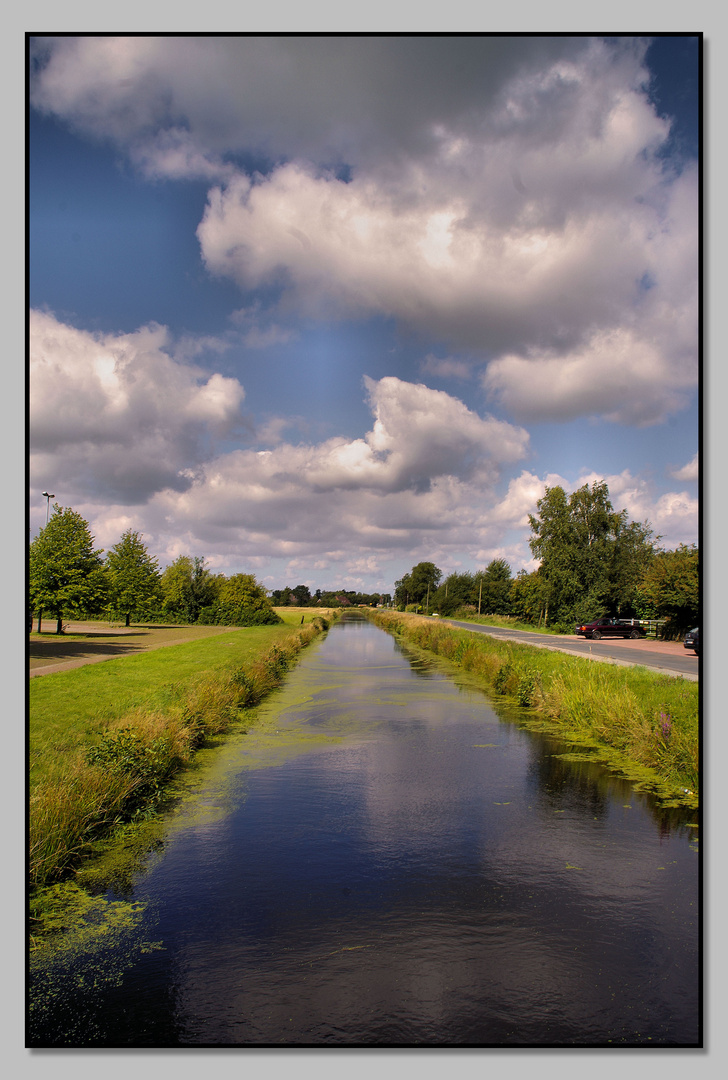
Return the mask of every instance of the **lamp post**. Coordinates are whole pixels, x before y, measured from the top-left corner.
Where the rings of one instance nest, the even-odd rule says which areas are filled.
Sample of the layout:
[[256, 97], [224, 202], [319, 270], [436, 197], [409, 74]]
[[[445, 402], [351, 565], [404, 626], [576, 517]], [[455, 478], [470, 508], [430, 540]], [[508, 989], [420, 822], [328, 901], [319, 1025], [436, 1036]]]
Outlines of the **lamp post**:
[[49, 521], [49, 512], [50, 498], [54, 498], [56, 496], [52, 493], [48, 493], [47, 491], [43, 491], [42, 495], [47, 498], [47, 518], [46, 525]]

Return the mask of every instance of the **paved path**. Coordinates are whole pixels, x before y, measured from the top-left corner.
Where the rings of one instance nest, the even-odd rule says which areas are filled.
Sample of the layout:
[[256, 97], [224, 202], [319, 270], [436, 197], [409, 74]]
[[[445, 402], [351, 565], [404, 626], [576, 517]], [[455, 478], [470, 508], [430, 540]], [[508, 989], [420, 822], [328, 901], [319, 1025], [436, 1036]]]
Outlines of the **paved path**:
[[[33, 665], [29, 671], [29, 678], [68, 670], [142, 652], [193, 641], [200, 638], [187, 636], [145, 641], [143, 637], [144, 626], [136, 624], [127, 628], [123, 626], [108, 626], [102, 623], [90, 623], [70, 622], [67, 626], [67, 633], [88, 635], [85, 640], [73, 641], [58, 637], [31, 640], [30, 655]], [[230, 627], [209, 626], [205, 628], [205, 637], [230, 631]], [[50, 634], [55, 628], [56, 622], [52, 620], [43, 623], [43, 631]], [[123, 641], [131, 635], [135, 640]]]
[[662, 642], [649, 639], [634, 640], [617, 638], [592, 641], [573, 635], [549, 635], [445, 619], [441, 619], [450, 625], [500, 638], [619, 665], [642, 666], [668, 674], [695, 681], [699, 679], [700, 662], [692, 650], [686, 650], [681, 642]]

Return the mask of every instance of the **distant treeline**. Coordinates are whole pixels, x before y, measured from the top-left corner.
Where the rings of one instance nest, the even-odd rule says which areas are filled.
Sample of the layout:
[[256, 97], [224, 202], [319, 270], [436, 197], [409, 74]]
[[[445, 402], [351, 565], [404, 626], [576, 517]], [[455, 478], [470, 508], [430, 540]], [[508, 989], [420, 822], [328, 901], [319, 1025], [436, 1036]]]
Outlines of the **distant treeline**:
[[312, 594], [306, 585], [301, 584], [293, 588], [287, 586], [283, 589], [271, 591], [271, 599], [274, 606], [294, 606], [307, 607], [311, 606], [334, 607], [340, 607], [364, 605], [371, 606], [385, 606], [391, 604], [392, 600], [391, 593], [363, 593], [350, 590], [324, 590], [318, 589]]

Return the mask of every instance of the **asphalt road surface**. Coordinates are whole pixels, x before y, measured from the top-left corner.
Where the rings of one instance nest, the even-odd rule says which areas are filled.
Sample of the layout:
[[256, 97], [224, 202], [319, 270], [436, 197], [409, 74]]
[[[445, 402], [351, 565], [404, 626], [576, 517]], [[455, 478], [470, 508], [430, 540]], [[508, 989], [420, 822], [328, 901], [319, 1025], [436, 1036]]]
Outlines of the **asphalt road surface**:
[[651, 639], [632, 640], [619, 638], [594, 641], [573, 635], [547, 635], [499, 627], [442, 619], [446, 623], [470, 631], [484, 633], [499, 638], [563, 652], [595, 660], [630, 666], [642, 666], [668, 674], [696, 681], [699, 677], [700, 662], [693, 651], [685, 649], [682, 642], [662, 642]]

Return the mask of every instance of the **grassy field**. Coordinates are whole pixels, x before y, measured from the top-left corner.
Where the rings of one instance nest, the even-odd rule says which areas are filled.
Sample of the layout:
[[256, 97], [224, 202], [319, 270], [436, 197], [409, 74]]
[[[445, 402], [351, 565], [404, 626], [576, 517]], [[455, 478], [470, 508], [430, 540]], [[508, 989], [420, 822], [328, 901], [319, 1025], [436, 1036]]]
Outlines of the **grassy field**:
[[[174, 627], [175, 640], [187, 636], [187, 642], [163, 647], [165, 630], [138, 629], [145, 634], [146, 649], [135, 654], [32, 678], [29, 685], [30, 843], [30, 878], [32, 888], [42, 888], [64, 879], [101, 841], [121, 826], [146, 819], [161, 802], [171, 778], [191, 761], [197, 748], [245, 718], [246, 711], [280, 683], [302, 648], [325, 629], [332, 612], [281, 610], [282, 625], [245, 628]], [[58, 648], [68, 646], [64, 634]]]
[[665, 804], [697, 807], [699, 796], [699, 684], [639, 667], [624, 667], [567, 656], [561, 653], [460, 630], [422, 616], [380, 612], [372, 616], [379, 626], [398, 634], [415, 645], [445, 658], [476, 678], [486, 689], [524, 707], [524, 723], [558, 735], [585, 755], [601, 762], [656, 794]]

